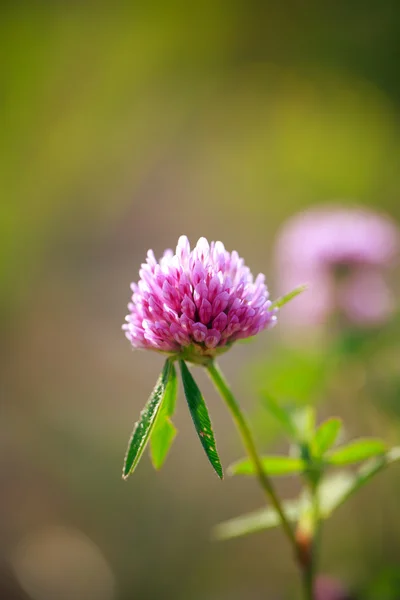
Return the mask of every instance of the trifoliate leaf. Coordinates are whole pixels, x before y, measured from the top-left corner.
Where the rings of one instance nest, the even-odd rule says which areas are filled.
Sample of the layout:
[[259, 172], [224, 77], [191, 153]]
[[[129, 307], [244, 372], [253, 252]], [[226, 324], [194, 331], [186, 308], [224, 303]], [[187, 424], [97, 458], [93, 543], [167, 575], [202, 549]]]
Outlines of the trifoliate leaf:
[[180, 365], [184, 390], [186, 398], [193, 421], [201, 443], [206, 454], [211, 464], [218, 475], [222, 480], [223, 476], [222, 468], [217, 451], [211, 423], [206, 405], [201, 393], [194, 379], [184, 361], [180, 360]]
[[[300, 459], [287, 456], [271, 455], [261, 457], [261, 463], [266, 474], [270, 476], [281, 476], [302, 473], [308, 466]], [[229, 473], [233, 475], [255, 475], [256, 473], [253, 463], [248, 459], [243, 459], [236, 462], [229, 467]]]
[[341, 466], [353, 464], [364, 460], [384, 454], [386, 449], [384, 442], [380, 439], [368, 438], [364, 438], [353, 441], [330, 452], [326, 458], [327, 464]]
[[157, 469], [161, 468], [167, 456], [169, 450], [175, 437], [177, 432], [175, 427], [171, 421], [175, 408], [178, 385], [178, 381], [175, 366], [171, 363], [171, 369], [165, 392], [164, 398], [153, 428], [150, 439], [150, 453], [153, 465]]
[[141, 413], [139, 421], [135, 424], [128, 446], [123, 469], [123, 478], [126, 479], [135, 469], [141, 457], [149, 439], [164, 398], [171, 371], [172, 364], [170, 360], [166, 360], [163, 369], [154, 389]]
[[323, 456], [323, 454], [333, 446], [336, 441], [341, 429], [342, 425], [342, 421], [337, 418], [329, 418], [320, 425], [317, 429], [315, 435], [313, 444], [315, 453], [319, 457]]

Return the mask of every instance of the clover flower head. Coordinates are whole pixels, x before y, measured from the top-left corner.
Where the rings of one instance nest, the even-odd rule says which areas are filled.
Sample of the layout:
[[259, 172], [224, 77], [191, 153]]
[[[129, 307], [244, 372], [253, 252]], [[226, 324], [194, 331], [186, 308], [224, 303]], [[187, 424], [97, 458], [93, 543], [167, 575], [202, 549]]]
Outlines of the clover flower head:
[[285, 223], [277, 242], [277, 271], [282, 289], [289, 289], [300, 282], [308, 282], [309, 293], [296, 299], [288, 308], [287, 321], [294, 324], [305, 325], [322, 323], [332, 314], [338, 310], [351, 322], [361, 325], [371, 325], [384, 321], [392, 310], [392, 296], [385, 280], [385, 272], [399, 253], [399, 230], [389, 218], [364, 208], [349, 208], [338, 205], [330, 205], [316, 208], [300, 213]]
[[180, 236], [175, 252], [166, 249], [162, 258], [157, 261], [152, 250], [148, 251], [146, 263], [141, 265], [139, 282], [130, 284], [133, 293], [126, 322], [123, 326], [126, 336], [134, 347], [182, 355], [193, 362], [199, 362], [227, 350], [235, 340], [252, 336], [275, 324], [277, 311], [272, 309], [264, 277], [261, 273], [255, 279], [236, 251], [228, 252], [220, 241], [210, 243], [204, 238], [200, 238], [192, 252], [187, 236]]

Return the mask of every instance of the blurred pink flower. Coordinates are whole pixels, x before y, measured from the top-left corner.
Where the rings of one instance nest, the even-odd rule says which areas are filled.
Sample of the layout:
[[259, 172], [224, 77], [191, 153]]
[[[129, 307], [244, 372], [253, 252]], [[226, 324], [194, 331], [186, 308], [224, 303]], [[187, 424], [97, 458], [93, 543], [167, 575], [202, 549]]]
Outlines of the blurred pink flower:
[[308, 283], [309, 291], [297, 297], [286, 309], [288, 320], [295, 324], [306, 325], [324, 323], [334, 312], [339, 312], [350, 322], [365, 326], [381, 323], [389, 316], [393, 308], [393, 300], [385, 279], [385, 272], [399, 253], [399, 230], [389, 218], [364, 208], [349, 208], [338, 206], [328, 206], [308, 210], [296, 215], [285, 223], [278, 238], [276, 254], [277, 271], [281, 291], [287, 291], [301, 283]]
[[351, 600], [352, 597], [349, 593], [342, 585], [339, 581], [333, 578], [326, 576], [322, 575], [317, 577], [315, 584], [314, 595], [315, 593], [315, 600]]
[[237, 339], [250, 337], [276, 323], [276, 310], [272, 310], [264, 276], [259, 274], [255, 280], [236, 251], [228, 253], [221, 242], [209, 242], [201, 237], [191, 252], [187, 236], [180, 236], [175, 254], [167, 249], [158, 263], [152, 251], [148, 252], [146, 263], [141, 265], [139, 284], [132, 283], [132, 302], [128, 305], [129, 313], [123, 326], [127, 338], [135, 348], [143, 348], [170, 353], [184, 353], [189, 360], [212, 356], [227, 349]]

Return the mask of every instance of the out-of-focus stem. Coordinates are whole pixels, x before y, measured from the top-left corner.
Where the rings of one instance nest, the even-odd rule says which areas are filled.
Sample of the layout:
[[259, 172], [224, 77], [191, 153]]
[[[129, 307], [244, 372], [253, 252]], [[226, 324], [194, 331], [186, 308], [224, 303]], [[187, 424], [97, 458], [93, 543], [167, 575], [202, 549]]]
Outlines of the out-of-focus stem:
[[315, 580], [317, 569], [317, 553], [319, 542], [321, 524], [320, 523], [318, 485], [312, 485], [310, 490], [311, 494], [311, 510], [309, 516], [309, 523], [304, 532], [298, 530], [297, 541], [298, 547], [302, 549], [302, 554], [303, 560], [299, 561], [302, 573], [304, 600], [314, 600], [315, 596]]
[[298, 557], [298, 548], [295, 536], [294, 531], [283, 510], [280, 500], [275, 490], [271, 481], [264, 470], [260, 459], [249, 427], [240, 407], [222, 373], [215, 362], [210, 362], [207, 366], [208, 373], [216, 388], [226, 403], [232, 415], [234, 421], [240, 433], [249, 457], [252, 461], [260, 484], [267, 498], [271, 503], [279, 516], [283, 530], [288, 538], [293, 547], [297, 559]]

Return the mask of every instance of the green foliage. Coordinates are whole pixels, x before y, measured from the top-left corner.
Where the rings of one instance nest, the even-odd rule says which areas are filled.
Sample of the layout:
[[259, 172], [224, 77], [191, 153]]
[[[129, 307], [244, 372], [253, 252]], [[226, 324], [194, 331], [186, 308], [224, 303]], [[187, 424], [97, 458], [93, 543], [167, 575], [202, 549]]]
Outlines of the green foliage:
[[398, 600], [399, 596], [398, 593], [400, 589], [400, 571], [396, 563], [396, 559], [394, 559], [394, 564], [385, 564], [380, 568], [371, 570], [370, 579], [367, 586], [359, 596], [364, 600]]
[[[318, 487], [319, 509], [319, 517], [325, 519], [331, 516], [333, 512], [375, 475], [391, 464], [400, 460], [400, 447], [395, 447], [381, 456], [369, 460], [354, 473], [341, 471], [326, 478]], [[280, 526], [280, 518], [273, 507], [268, 508], [255, 511], [232, 519], [217, 526], [214, 531], [215, 537], [220, 540], [243, 536], [263, 530]], [[312, 500], [309, 492], [306, 488], [296, 499], [287, 500], [283, 502], [283, 509], [289, 521], [298, 521], [312, 510]]]
[[327, 457], [329, 464], [334, 465], [341, 466], [353, 464], [376, 456], [383, 455], [386, 449], [385, 443], [381, 440], [372, 438], [363, 438], [351, 442], [331, 452]]
[[[307, 464], [301, 459], [288, 456], [279, 456], [270, 455], [261, 458], [262, 465], [265, 471], [268, 475], [279, 476], [297, 474], [304, 472], [307, 468]], [[229, 474], [236, 475], [255, 475], [256, 473], [253, 463], [248, 459], [244, 459], [232, 464], [229, 468]]]
[[169, 450], [175, 437], [177, 432], [175, 427], [171, 421], [175, 408], [177, 395], [178, 381], [175, 367], [172, 362], [169, 379], [167, 383], [163, 402], [155, 423], [150, 440], [150, 452], [153, 465], [157, 469], [161, 468], [167, 456]]
[[321, 456], [334, 445], [340, 433], [342, 426], [342, 421], [337, 418], [330, 418], [323, 422], [318, 428], [315, 434], [314, 441], [314, 448], [317, 455]]
[[382, 455], [369, 460], [361, 466], [355, 473], [343, 472], [343, 471], [328, 478], [322, 483], [319, 492], [323, 515], [327, 517], [337, 508], [343, 504], [344, 502], [377, 474], [386, 467], [400, 460], [400, 447], [394, 447]]
[[[332, 450], [341, 432], [342, 422], [337, 418], [328, 418], [317, 427], [315, 410], [311, 405], [295, 410], [285, 408], [268, 395], [263, 394], [263, 404], [279, 424], [289, 439], [295, 456], [291, 450], [290, 456], [272, 455], [261, 457], [261, 463], [266, 474], [270, 476], [299, 475], [304, 481], [305, 485], [299, 497], [282, 503], [288, 519], [302, 523], [310, 517], [313, 521], [316, 509], [320, 518], [325, 519], [349, 497], [384, 467], [400, 459], [400, 447], [387, 451], [383, 441], [373, 438], [361, 438]], [[273, 506], [263, 510], [254, 512], [231, 520], [218, 526], [214, 534], [219, 539], [227, 539], [274, 527], [280, 524], [280, 519]], [[233, 463], [229, 468], [230, 475], [258, 475], [253, 462], [246, 458]], [[333, 467], [350, 465], [367, 460], [356, 473], [343, 471], [325, 477], [327, 470]]]
[[297, 439], [298, 434], [298, 429], [293, 419], [292, 414], [281, 405], [277, 403], [275, 399], [266, 392], [263, 392], [262, 402], [269, 412], [279, 423], [285, 433], [291, 438]]
[[[314, 351], [308, 346], [301, 349], [297, 348], [279, 347], [274, 349], [274, 353], [265, 360], [256, 363], [250, 370], [247, 385], [254, 389], [267, 389], [270, 396], [277, 399], [278, 404], [290, 405], [294, 407], [300, 407], [317, 401], [324, 387], [331, 368], [331, 363], [323, 353]], [[261, 417], [266, 414], [260, 410], [256, 420], [261, 423], [264, 435], [271, 427], [267, 419]]]
[[[255, 511], [250, 513], [230, 520], [220, 524], [214, 528], [213, 534], [216, 539], [221, 540], [244, 536], [253, 533], [267, 529], [271, 529], [280, 525], [280, 519], [277, 513], [271, 506], [267, 508]], [[296, 499], [282, 502], [283, 510], [289, 521], [294, 522], [298, 520], [303, 510], [302, 501]]]
[[316, 421], [316, 412], [314, 407], [310, 405], [307, 405], [299, 409], [293, 413], [293, 418], [296, 428], [296, 438], [303, 443], [301, 445], [307, 444], [311, 445], [313, 441], [315, 435]]
[[149, 440], [162, 404], [166, 394], [167, 385], [171, 374], [172, 364], [168, 358], [165, 363], [161, 374], [140, 416], [139, 421], [135, 424], [128, 446], [123, 469], [123, 478], [125, 479], [133, 472], [137, 465]]
[[[382, 454], [387, 450], [382, 440], [371, 438], [364, 438], [353, 441], [334, 450], [330, 450], [337, 440], [342, 427], [342, 421], [337, 418], [329, 418], [316, 428], [316, 418], [314, 406], [307, 406], [296, 410], [286, 409], [269, 396], [264, 393], [263, 404], [279, 423], [291, 442], [296, 456], [269, 456], [261, 457], [261, 461], [267, 475], [276, 476], [295, 474], [302, 474], [308, 483], [316, 486], [327, 467], [350, 465]], [[231, 475], [255, 475], [256, 471], [252, 463], [247, 459], [243, 459], [230, 466], [229, 470]]]
[[271, 305], [270, 309], [278, 308], [278, 309], [282, 307], [294, 298], [307, 289], [307, 285], [301, 285], [296, 288], [290, 292], [274, 301]]
[[286, 407], [280, 404], [267, 393], [263, 391], [262, 399], [263, 405], [281, 426], [283, 431], [291, 441], [302, 447], [306, 444], [310, 444], [315, 435], [315, 428], [316, 416], [314, 407], [310, 405], [302, 407], [294, 407], [290, 406]]
[[220, 478], [223, 479], [223, 472], [217, 450], [211, 423], [206, 405], [201, 393], [197, 385], [184, 361], [180, 360], [180, 365], [184, 390], [190, 413], [201, 443], [206, 454], [212, 466]]

